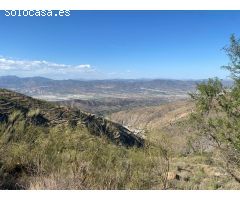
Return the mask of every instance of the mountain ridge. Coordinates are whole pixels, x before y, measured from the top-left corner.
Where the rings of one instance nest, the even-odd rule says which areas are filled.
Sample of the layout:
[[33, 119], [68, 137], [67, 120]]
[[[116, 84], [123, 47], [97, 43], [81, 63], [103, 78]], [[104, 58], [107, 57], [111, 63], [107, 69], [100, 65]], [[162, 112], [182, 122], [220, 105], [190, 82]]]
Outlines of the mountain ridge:
[[117, 144], [129, 146], [136, 146], [140, 147], [144, 145], [144, 139], [140, 136], [131, 131], [117, 123], [111, 121], [95, 115], [81, 111], [78, 109], [73, 109], [66, 107], [61, 106], [57, 106], [51, 103], [35, 99], [21, 94], [4, 89], [0, 89], [0, 121], [8, 121], [10, 115], [19, 110], [26, 118], [30, 115], [29, 113], [33, 112], [34, 118], [27, 119], [31, 121], [36, 121], [40, 124], [44, 122], [44, 125], [50, 126], [54, 126], [59, 124], [66, 123], [73, 125], [79, 122], [83, 123], [87, 128], [90, 132], [97, 136], [104, 135], [112, 141]]

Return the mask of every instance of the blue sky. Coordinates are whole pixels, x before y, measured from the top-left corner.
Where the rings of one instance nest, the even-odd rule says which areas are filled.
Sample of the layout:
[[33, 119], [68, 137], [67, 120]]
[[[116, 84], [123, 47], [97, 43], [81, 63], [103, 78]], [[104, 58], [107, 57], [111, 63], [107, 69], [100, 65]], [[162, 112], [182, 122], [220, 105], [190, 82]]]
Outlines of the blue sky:
[[229, 38], [232, 33], [240, 37], [240, 11], [234, 11], [71, 11], [70, 17], [4, 17], [4, 11], [0, 11], [0, 75], [37, 76], [43, 76], [58, 79], [98, 79], [121, 78], [159, 78], [182, 79], [199, 79], [217, 76], [224, 79], [229, 74], [220, 68], [223, 64], [227, 64], [228, 60], [222, 48], [229, 43]]

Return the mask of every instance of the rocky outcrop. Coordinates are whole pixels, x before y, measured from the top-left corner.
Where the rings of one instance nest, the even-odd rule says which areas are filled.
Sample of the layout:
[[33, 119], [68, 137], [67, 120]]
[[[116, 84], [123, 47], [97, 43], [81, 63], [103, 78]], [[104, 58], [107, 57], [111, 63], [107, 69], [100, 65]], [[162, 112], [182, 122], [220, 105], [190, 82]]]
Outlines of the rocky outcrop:
[[140, 147], [144, 146], [144, 140], [142, 136], [137, 135], [133, 132], [123, 126], [119, 124], [103, 118], [92, 114], [82, 113], [82, 120], [86, 125], [91, 133], [98, 135], [105, 135], [114, 142], [121, 145], [130, 146], [135, 146]]

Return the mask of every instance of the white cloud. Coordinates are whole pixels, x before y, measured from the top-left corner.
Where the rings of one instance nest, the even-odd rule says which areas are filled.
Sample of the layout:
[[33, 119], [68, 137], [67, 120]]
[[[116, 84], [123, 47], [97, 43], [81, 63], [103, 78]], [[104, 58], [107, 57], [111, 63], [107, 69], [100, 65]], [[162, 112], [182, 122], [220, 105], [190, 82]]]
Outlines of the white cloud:
[[[131, 78], [132, 73], [129, 69], [116, 72], [117, 71], [102, 71], [97, 69], [89, 64], [83, 64], [73, 65], [58, 63], [51, 62], [44, 60], [22, 60], [8, 57], [0, 56], [0, 76], [7, 75], [14, 75], [22, 77], [42, 76], [44, 77], [56, 79], [103, 79], [108, 78], [106, 79], [119, 78]], [[112, 69], [116, 69], [116, 67], [112, 67]]]
[[50, 62], [43, 60], [18, 60], [10, 58], [0, 57], [0, 75], [7, 74], [34, 76], [46, 76], [50, 77], [53, 76], [57, 77], [59, 75], [68, 74], [73, 75], [77, 77], [78, 76], [84, 75], [86, 73], [95, 72], [95, 69], [89, 64], [70, 65], [66, 64], [62, 64], [51, 62]]
[[85, 69], [83, 68], [87, 69], [90, 69], [92, 67], [88, 64], [84, 64], [76, 66], [76, 68]]

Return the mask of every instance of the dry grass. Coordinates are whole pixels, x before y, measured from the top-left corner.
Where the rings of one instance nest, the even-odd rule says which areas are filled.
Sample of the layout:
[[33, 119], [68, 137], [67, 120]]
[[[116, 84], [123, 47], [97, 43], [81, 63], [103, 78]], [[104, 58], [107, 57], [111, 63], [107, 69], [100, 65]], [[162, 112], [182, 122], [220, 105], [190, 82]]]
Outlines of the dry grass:
[[96, 137], [90, 134], [84, 126], [78, 125], [75, 129], [64, 125], [60, 125], [54, 128], [44, 128], [33, 126], [30, 127], [25, 125], [23, 120], [15, 121], [14, 126], [7, 130], [8, 124], [1, 124], [0, 131], [0, 141], [1, 143], [0, 156], [1, 169], [0, 174], [1, 188], [4, 189], [163, 189], [166, 185], [166, 175], [168, 168], [168, 161], [164, 149], [159, 147], [150, 146], [143, 148], [129, 148], [114, 145], [105, 137]]
[[119, 112], [112, 114], [110, 119], [114, 119], [119, 122], [123, 121], [127, 125], [133, 126], [133, 128], [145, 128], [147, 137], [151, 144], [158, 146], [162, 146], [168, 153], [170, 158], [169, 178], [166, 188], [171, 189], [240, 189], [239, 183], [233, 179], [230, 175], [226, 173], [226, 169], [219, 160], [220, 158], [212, 143], [209, 139], [197, 134], [197, 130], [192, 127], [188, 117], [194, 107], [191, 102], [174, 102], [166, 105], [142, 108]]
[[188, 101], [177, 101], [179, 102], [170, 103], [158, 106], [150, 106], [148, 107], [131, 109], [126, 111], [122, 111], [114, 113], [109, 116], [108, 115], [109, 119], [130, 127], [138, 128], [142, 129], [153, 130], [168, 126], [173, 123], [188, 116], [189, 113], [191, 113], [193, 106], [192, 102]]

